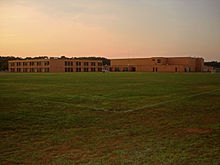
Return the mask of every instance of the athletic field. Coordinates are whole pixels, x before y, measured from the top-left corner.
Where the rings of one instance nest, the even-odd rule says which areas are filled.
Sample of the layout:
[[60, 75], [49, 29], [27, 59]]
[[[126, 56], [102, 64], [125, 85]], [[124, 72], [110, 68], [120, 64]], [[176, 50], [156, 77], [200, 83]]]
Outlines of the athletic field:
[[216, 165], [220, 164], [220, 74], [202, 73], [62, 73], [28, 74], [0, 73], [0, 164], [148, 164], [152, 165], [189, 164], [209, 164]]

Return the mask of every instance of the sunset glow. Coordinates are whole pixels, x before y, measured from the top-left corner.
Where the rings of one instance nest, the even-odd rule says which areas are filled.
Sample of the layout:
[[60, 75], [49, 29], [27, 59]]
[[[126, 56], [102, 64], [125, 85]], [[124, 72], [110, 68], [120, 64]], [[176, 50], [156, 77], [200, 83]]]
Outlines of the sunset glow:
[[100, 56], [110, 58], [144, 57], [163, 56], [169, 57], [172, 56], [183, 56], [202, 57], [206, 60], [220, 60], [220, 0], [201, 0], [197, 1], [191, 0], [139, 0], [135, 1], [131, 0], [36, 0], [0, 0], [0, 56], [9, 55], [23, 57], [44, 56], [65, 56], [69, 57], [90, 56]]

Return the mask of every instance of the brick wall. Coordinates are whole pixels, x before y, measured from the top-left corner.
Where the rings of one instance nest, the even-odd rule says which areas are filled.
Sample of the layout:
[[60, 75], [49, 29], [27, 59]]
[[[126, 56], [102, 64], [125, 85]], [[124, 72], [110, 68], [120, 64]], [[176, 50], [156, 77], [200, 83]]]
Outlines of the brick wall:
[[9, 72], [101, 72], [102, 70], [102, 61], [96, 60], [84, 60], [66, 59], [41, 59], [37, 60], [16, 60], [10, 61], [8, 62], [9, 66]]
[[184, 72], [201, 72], [204, 65], [204, 59], [200, 58], [183, 57], [169, 58], [160, 57], [157, 57], [153, 58], [149, 58], [129, 59], [113, 59], [111, 60], [111, 64], [114, 68], [115, 67], [123, 65], [129, 65], [135, 67], [138, 72]]

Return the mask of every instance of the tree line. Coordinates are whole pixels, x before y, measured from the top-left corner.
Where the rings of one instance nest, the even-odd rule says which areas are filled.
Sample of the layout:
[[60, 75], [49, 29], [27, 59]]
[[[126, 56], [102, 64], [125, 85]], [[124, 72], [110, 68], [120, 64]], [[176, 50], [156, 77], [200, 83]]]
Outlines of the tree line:
[[0, 71], [7, 71], [8, 69], [8, 61], [13, 60], [24, 60], [39, 59], [72, 59], [87, 60], [101, 60], [103, 61], [103, 65], [110, 65], [110, 60], [106, 58], [102, 57], [74, 57], [70, 58], [63, 56], [57, 58], [55, 57], [40, 56], [38, 57], [28, 57], [24, 58], [9, 56], [0, 56]]
[[214, 68], [215, 69], [216, 68], [220, 68], [220, 62], [216, 61], [211, 61], [213, 62], [207, 62], [203, 63], [207, 66], [210, 66]]

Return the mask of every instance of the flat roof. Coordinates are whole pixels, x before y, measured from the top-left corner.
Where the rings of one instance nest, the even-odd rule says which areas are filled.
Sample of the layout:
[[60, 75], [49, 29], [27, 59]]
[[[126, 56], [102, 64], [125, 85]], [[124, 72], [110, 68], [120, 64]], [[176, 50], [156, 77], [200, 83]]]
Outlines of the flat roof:
[[58, 60], [63, 61], [91, 61], [98, 62], [96, 61], [101, 62], [102, 60], [88, 59], [17, 59], [15, 60], [10, 60], [7, 62], [14, 62], [19, 61], [17, 62], [22, 61], [23, 62], [28, 61], [26, 62], [31, 61], [54, 61]]
[[120, 58], [116, 59], [118, 58], [112, 59], [109, 60], [129, 60], [142, 59], [150, 59], [163, 58], [203, 58], [201, 57], [149, 57], [147, 58]]

